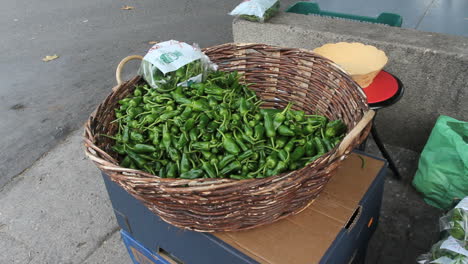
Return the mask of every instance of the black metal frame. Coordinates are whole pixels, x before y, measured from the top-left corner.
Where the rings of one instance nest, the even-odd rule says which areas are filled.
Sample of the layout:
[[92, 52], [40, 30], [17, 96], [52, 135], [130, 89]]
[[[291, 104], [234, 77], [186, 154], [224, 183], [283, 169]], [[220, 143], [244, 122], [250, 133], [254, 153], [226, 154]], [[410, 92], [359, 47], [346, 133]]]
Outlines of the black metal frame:
[[[399, 180], [401, 179], [401, 175], [398, 170], [393, 160], [389, 154], [381, 140], [379, 135], [378, 135], [376, 127], [375, 120], [377, 116], [378, 110], [383, 108], [388, 107], [398, 102], [402, 97], [404, 93], [404, 86], [400, 79], [393, 75], [394, 74], [388, 73], [394, 78], [395, 78], [398, 84], [398, 89], [396, 94], [390, 98], [384, 101], [376, 103], [369, 104], [369, 108], [376, 111], [376, 114], [373, 120], [371, 131], [371, 134], [375, 142], [384, 158], [388, 161], [389, 167], [393, 173], [395, 178]], [[357, 148], [360, 150], [365, 150], [366, 140]]]

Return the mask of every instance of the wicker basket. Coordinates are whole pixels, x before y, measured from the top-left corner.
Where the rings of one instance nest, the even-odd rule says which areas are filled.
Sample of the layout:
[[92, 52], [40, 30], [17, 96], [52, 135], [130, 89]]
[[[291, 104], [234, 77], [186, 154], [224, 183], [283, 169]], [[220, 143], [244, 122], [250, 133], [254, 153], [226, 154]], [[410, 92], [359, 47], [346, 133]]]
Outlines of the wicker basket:
[[165, 221], [179, 227], [204, 232], [210, 232], [244, 230], [270, 223], [299, 212], [313, 202], [348, 153], [368, 135], [374, 111], [368, 109], [365, 96], [360, 87], [345, 73], [328, 60], [307, 50], [275, 47], [262, 44], [238, 44], [230, 43], [203, 49], [214, 63], [217, 63], [221, 71], [237, 71], [242, 74], [245, 82], [255, 84], [250, 87], [265, 101], [264, 108], [285, 107], [288, 101], [294, 102], [293, 109], [300, 109], [310, 113], [317, 111], [331, 119], [341, 118], [350, 129], [341, 144], [304, 168], [295, 171], [266, 178], [245, 180], [219, 179], [198, 179], [190, 180], [161, 178], [142, 171], [120, 167], [118, 162], [121, 158], [110, 149], [114, 141], [98, 134], [115, 134], [117, 127], [110, 122], [115, 119], [114, 112], [119, 100], [125, 97], [134, 89], [134, 85], [142, 81], [138, 76], [127, 82], [121, 83], [120, 72], [126, 61], [142, 56], [129, 56], [120, 63], [117, 72], [118, 85], [90, 117], [85, 126], [84, 142], [87, 156], [106, 174]]

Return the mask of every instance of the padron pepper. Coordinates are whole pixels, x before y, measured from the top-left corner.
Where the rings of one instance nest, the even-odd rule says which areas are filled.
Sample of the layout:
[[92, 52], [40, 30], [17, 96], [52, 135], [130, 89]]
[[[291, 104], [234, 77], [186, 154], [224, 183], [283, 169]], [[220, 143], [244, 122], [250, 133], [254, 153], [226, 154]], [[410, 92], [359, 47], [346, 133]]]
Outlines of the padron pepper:
[[216, 172], [212, 165], [209, 163], [202, 160], [202, 169], [205, 171], [209, 178], [216, 178], [217, 176]]
[[[272, 138], [274, 138], [276, 135], [276, 129], [274, 128], [273, 121], [271, 115], [267, 114], [269, 113], [265, 111], [263, 113], [264, 125], [266, 132], [267, 137]], [[264, 110], [266, 109], [261, 109]]]
[[281, 112], [274, 115], [273, 124], [275, 130], [283, 123], [286, 118], [286, 115], [285, 115], [290, 108], [291, 108], [292, 104], [290, 101], [285, 109]]
[[225, 155], [219, 162], [218, 165], [218, 169], [222, 169], [227, 165], [236, 159], [236, 156], [231, 154], [227, 154], [229, 155]]
[[228, 153], [232, 154], [237, 155], [240, 151], [239, 147], [234, 140], [229, 134], [226, 134], [222, 133], [218, 128], [218, 130], [221, 134], [223, 137], [223, 141], [222, 139], [223, 146]]
[[144, 138], [143, 135], [135, 131], [131, 131], [133, 132], [130, 132], [130, 139], [134, 141], [135, 142], [141, 143], [144, 142]]
[[319, 137], [314, 137], [314, 140], [313, 138], [317, 151], [317, 155], [323, 155], [325, 152], [325, 147], [323, 143]]
[[169, 178], [175, 178], [177, 175], [177, 165], [175, 163], [171, 162], [167, 165], [166, 166], [166, 177]]
[[191, 165], [189, 159], [188, 154], [184, 152], [187, 152], [187, 150], [186, 148], [182, 154], [182, 156], [180, 162], [180, 169], [181, 173], [184, 173], [189, 171], [191, 167]]
[[297, 146], [294, 151], [291, 153], [290, 157], [291, 161], [296, 161], [303, 157], [305, 153], [305, 147], [303, 146]]
[[185, 179], [192, 179], [201, 178], [203, 176], [204, 172], [203, 170], [198, 168], [194, 168], [189, 171], [183, 172], [181, 173], [180, 178]]
[[283, 136], [287, 136], [290, 137], [295, 135], [295, 132], [286, 126], [284, 125], [280, 125], [278, 128], [278, 133]]
[[171, 144], [171, 136], [169, 132], [168, 124], [166, 123], [164, 127], [163, 126], [162, 142], [166, 150], [168, 150]]
[[151, 153], [156, 151], [156, 149], [153, 145], [143, 144], [136, 144], [133, 146], [133, 150], [137, 153]]
[[220, 174], [225, 175], [234, 171], [240, 170], [242, 167], [241, 163], [239, 161], [235, 160], [229, 164], [221, 170]]
[[335, 120], [330, 122], [326, 125], [325, 136], [325, 137], [330, 138], [341, 135], [341, 134], [345, 133], [347, 128], [345, 124], [340, 120]]

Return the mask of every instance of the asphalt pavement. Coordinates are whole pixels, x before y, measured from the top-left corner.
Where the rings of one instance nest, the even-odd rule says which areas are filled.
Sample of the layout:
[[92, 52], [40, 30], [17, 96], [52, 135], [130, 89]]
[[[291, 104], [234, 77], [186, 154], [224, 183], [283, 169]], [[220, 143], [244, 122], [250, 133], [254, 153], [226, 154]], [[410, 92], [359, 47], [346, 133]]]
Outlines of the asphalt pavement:
[[[204, 47], [232, 41], [231, 18], [227, 14], [239, 1], [219, 0], [181, 0], [173, 1], [151, 0], [49, 0], [39, 1], [17, 0], [4, 0], [0, 12], [0, 46], [1, 50], [0, 63], [0, 157], [0, 188], [31, 165], [73, 131], [80, 128], [88, 116], [110, 91], [115, 84], [114, 75], [115, 67], [123, 57], [133, 54], [143, 55], [152, 46], [147, 42], [174, 39], [191, 43], [195, 42]], [[135, 75], [138, 66], [135, 62], [126, 69], [127, 76]], [[41, 61], [46, 55], [59, 55], [57, 60], [46, 62]], [[134, 10], [120, 10], [124, 5], [133, 6]], [[285, 1], [285, 7], [293, 1]]]

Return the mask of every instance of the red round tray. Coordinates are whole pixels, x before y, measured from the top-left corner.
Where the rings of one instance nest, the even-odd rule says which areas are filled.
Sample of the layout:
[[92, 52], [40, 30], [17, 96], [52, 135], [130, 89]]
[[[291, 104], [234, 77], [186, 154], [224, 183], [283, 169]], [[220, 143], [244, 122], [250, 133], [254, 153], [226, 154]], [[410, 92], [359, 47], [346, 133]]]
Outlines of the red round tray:
[[386, 100], [390, 98], [396, 94], [398, 90], [398, 83], [396, 79], [392, 75], [387, 72], [382, 70], [374, 79], [372, 83], [367, 87], [362, 89], [367, 96], [367, 100], [369, 104], [378, 103]]

